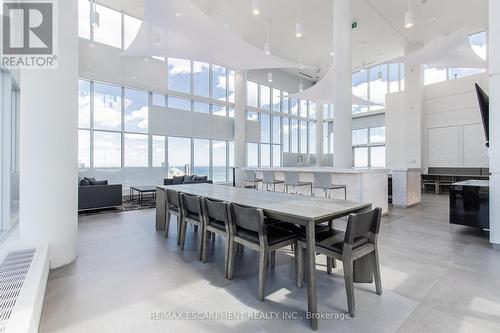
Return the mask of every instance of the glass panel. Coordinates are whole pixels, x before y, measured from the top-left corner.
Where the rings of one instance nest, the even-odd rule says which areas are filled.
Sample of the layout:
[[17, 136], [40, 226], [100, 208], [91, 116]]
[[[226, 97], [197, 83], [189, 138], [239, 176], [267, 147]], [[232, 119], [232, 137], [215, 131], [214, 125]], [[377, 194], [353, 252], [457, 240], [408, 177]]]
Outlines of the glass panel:
[[[367, 101], [368, 101], [368, 72], [365, 70], [353, 73], [352, 78], [352, 93], [357, 96]], [[365, 105], [361, 105], [353, 104], [352, 108], [354, 113], [364, 112], [368, 111], [368, 107]]]
[[78, 31], [79, 37], [87, 39], [90, 39], [90, 2], [87, 0], [79, 0], [78, 3]]
[[135, 38], [140, 28], [142, 22], [141, 20], [131, 16], [124, 14], [124, 48], [127, 49], [131, 44]]
[[108, 132], [94, 131], [93, 135], [94, 139], [93, 149], [94, 159], [93, 168], [121, 168], [121, 133], [112, 132]]
[[291, 125], [290, 123], [291, 129], [291, 145], [290, 152], [294, 153], [298, 153], [298, 130], [299, 132], [298, 124], [298, 120], [296, 119], [291, 119]]
[[124, 147], [124, 167], [148, 167], [148, 135], [140, 134], [135, 134], [125, 133], [124, 138], [125, 138]]
[[304, 117], [304, 118], [308, 116], [308, 101], [304, 100], [300, 100], [300, 117]]
[[117, 86], [94, 82], [94, 129], [117, 130], [121, 131], [122, 124], [121, 113], [121, 88]]
[[247, 120], [256, 121], [258, 121], [258, 113], [256, 112], [251, 111], [247, 111]]
[[404, 63], [400, 63], [399, 66], [399, 72], [400, 86], [400, 90], [403, 91], [405, 86], [405, 65]]
[[162, 168], [166, 167], [165, 154], [165, 137], [163, 136], [157, 136], [153, 135], [152, 138], [152, 167], [162, 167]]
[[371, 167], [385, 167], [385, 146], [380, 146], [382, 147], [371, 147], [370, 150], [370, 163]]
[[152, 96], [152, 104], [156, 106], [165, 107], [166, 105], [166, 99], [165, 95], [161, 94], [153, 93]]
[[381, 143], [385, 142], [385, 126], [380, 126], [382, 127], [378, 127], [370, 128], [370, 143]]
[[281, 141], [281, 117], [277, 116], [273, 116], [272, 133], [272, 143], [277, 144], [279, 144]]
[[254, 82], [250, 81], [247, 81], [247, 105], [253, 107], [257, 108], [258, 106], [258, 84]]
[[215, 104], [212, 105], [213, 110], [212, 111], [214, 115], [222, 116], [226, 116], [227, 111], [227, 107], [221, 105]]
[[478, 74], [484, 72], [484, 69], [468, 68], [450, 68], [449, 71], [449, 79], [455, 79]]
[[387, 77], [387, 64], [380, 65], [370, 68], [369, 74], [370, 76], [370, 100], [371, 104], [370, 106], [370, 110], [377, 110], [385, 108], [385, 96], [387, 93], [388, 86]]
[[266, 114], [261, 114], [260, 117], [261, 137], [261, 142], [264, 143], [268, 143], [270, 142], [271, 128], [270, 119], [270, 115]]
[[389, 89], [390, 93], [399, 91], [399, 64], [390, 64], [389, 67]]
[[280, 167], [281, 165], [281, 146], [279, 145], [272, 145], [273, 152], [272, 150], [273, 155], [272, 159], [273, 161], [272, 166], [275, 167]]
[[258, 144], [256, 143], [247, 143], [247, 166], [250, 167], [258, 167]]
[[367, 144], [368, 142], [368, 130], [366, 127], [365, 129], [361, 129], [353, 130], [352, 133], [352, 144], [355, 145], [360, 145]]
[[234, 103], [234, 93], [235, 89], [234, 88], [235, 76], [235, 72], [231, 70], [229, 70], [228, 75], [228, 101], [232, 103]]
[[293, 98], [291, 98], [290, 101], [290, 114], [294, 115], [298, 115], [298, 107], [299, 109], [298, 103], [299, 103], [297, 99]]
[[79, 96], [78, 125], [79, 128], [90, 128], [90, 82], [86, 80], [79, 80]]
[[168, 137], [168, 157], [169, 177], [172, 177], [174, 175], [184, 175], [190, 169], [191, 161], [191, 138], [172, 137]]
[[270, 155], [270, 144], [261, 144], [261, 151], [260, 149], [261, 155], [261, 167], [270, 167], [271, 156]]
[[308, 140], [307, 121], [302, 120], [301, 122], [300, 120], [300, 143], [301, 141], [300, 148], [300, 152], [303, 153], [307, 153]]
[[289, 152], [290, 140], [289, 122], [289, 118], [283, 118], [283, 128], [283, 152]]
[[264, 109], [269, 110], [271, 105], [271, 89], [269, 86], [261, 85], [260, 86], [260, 108]]
[[426, 67], [424, 70], [424, 85], [427, 85], [444, 81], [447, 79], [447, 69], [429, 68]]
[[289, 113], [289, 93], [284, 91], [282, 93], [282, 103], [281, 108], [282, 106], [282, 112], [285, 113]]
[[88, 130], [79, 130], [78, 143], [78, 168], [90, 168], [90, 131]]
[[98, 4], [96, 8], [100, 18], [99, 21], [99, 27], [94, 28], [94, 41], [101, 43], [118, 48], [121, 48], [121, 13]]
[[145, 133], [149, 132], [148, 131], [148, 93], [143, 91], [128, 89], [127, 87], [124, 91], [125, 123], [125, 131]]
[[210, 77], [209, 64], [207, 63], [193, 61], [194, 81], [194, 94], [198, 96], [209, 97], [209, 85]]
[[194, 101], [194, 111], [197, 112], [209, 114], [210, 112], [210, 105], [207, 103], [196, 101]]
[[168, 107], [171, 108], [189, 111], [191, 111], [191, 101], [187, 99], [175, 97], [173, 96], [168, 96]]
[[272, 99], [273, 103], [273, 111], [278, 112], [282, 111], [281, 110], [280, 108], [281, 104], [281, 91], [278, 89], [273, 88], [273, 95]]
[[212, 98], [225, 101], [227, 100], [227, 84], [226, 69], [227, 68], [215, 65], [212, 65]]
[[190, 83], [191, 63], [189, 60], [173, 58], [168, 58], [168, 89], [189, 94], [190, 92]]
[[314, 122], [309, 122], [309, 153], [313, 154], [316, 153], [316, 123]]
[[309, 102], [309, 118], [314, 119], [316, 119], [316, 103], [312, 102]]
[[226, 145], [226, 141], [213, 141], [213, 154], [212, 152], [213, 160], [213, 176], [212, 178], [214, 182], [225, 182], [227, 178], [227, 162]]
[[354, 166], [357, 168], [364, 168], [368, 167], [368, 148], [366, 147], [361, 147], [357, 148], [354, 148]]
[[209, 164], [210, 156], [210, 141], [201, 139], [193, 139], [194, 145], [193, 174], [198, 175], [205, 176], [209, 176], [209, 170], [210, 162]]
[[323, 153], [325, 154], [330, 153], [329, 146], [329, 139], [328, 124], [329, 123], [325, 122], [323, 124]]

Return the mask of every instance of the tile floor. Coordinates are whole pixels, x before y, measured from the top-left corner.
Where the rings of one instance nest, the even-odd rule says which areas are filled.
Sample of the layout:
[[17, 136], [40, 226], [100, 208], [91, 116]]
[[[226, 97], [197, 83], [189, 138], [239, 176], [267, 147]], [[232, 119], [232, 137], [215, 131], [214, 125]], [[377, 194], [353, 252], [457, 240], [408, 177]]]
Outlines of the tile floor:
[[[268, 272], [266, 301], [262, 303], [257, 301], [257, 255], [248, 249], [237, 257], [234, 280], [229, 281], [224, 278], [223, 263], [223, 239], [218, 237], [211, 245], [208, 264], [197, 261], [196, 247], [197, 243], [196, 234], [190, 228], [184, 253], [179, 252], [175, 243], [175, 221], [169, 239], [154, 230], [155, 210], [145, 210], [81, 217], [79, 222], [78, 259], [73, 264], [51, 271], [48, 283], [40, 328], [41, 332], [232, 332], [311, 332], [307, 319], [279, 320], [254, 319], [250, 320], [221, 319], [217, 320], [152, 319], [152, 313], [180, 312], [185, 317], [208, 311], [219, 314], [247, 315], [264, 312], [276, 312], [302, 315], [307, 307], [306, 288], [297, 289], [294, 282], [292, 254], [288, 251], [280, 251], [277, 256], [276, 268]], [[451, 233], [448, 222], [448, 195], [425, 194], [420, 205], [407, 209], [391, 209], [389, 215], [384, 217], [379, 242], [383, 289], [383, 296], [376, 296], [373, 285], [355, 285], [357, 315], [353, 320], [321, 320], [318, 332], [500, 332], [500, 252], [490, 248], [486, 234], [474, 229], [456, 226]], [[325, 274], [325, 259], [319, 255], [317, 268], [319, 311], [331, 313], [345, 313], [347, 308], [341, 263], [330, 277]], [[341, 220], [337, 225], [341, 227], [346, 224]]]

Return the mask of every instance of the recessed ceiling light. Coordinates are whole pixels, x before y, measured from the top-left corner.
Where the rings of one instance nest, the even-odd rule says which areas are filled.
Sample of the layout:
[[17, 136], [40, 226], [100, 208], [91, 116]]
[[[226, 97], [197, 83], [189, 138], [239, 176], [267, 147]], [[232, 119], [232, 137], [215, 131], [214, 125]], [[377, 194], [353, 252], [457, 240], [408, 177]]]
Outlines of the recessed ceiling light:
[[332, 50], [330, 53], [331, 56], [334, 56], [335, 54], [334, 50], [333, 52]]
[[252, 0], [252, 14], [253, 16], [257, 16], [260, 15], [260, 11], [259, 2], [258, 0]]
[[181, 13], [178, 12], [174, 15], [176, 15], [176, 17], [181, 17]]

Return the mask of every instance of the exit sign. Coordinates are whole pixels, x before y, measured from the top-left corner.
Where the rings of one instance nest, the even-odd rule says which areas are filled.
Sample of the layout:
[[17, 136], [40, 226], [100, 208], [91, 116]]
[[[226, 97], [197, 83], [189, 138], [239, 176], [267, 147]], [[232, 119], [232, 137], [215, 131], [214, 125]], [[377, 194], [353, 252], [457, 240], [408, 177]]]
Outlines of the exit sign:
[[352, 29], [355, 29], [357, 26], [357, 22], [355, 21], [353, 22], [352, 23]]

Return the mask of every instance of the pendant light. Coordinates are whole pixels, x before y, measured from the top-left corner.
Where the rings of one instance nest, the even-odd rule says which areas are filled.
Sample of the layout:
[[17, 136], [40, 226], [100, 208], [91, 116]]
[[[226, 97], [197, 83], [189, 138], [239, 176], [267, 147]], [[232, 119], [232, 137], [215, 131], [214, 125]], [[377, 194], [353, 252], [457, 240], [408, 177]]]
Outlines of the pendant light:
[[252, 15], [254, 16], [258, 16], [260, 15], [260, 11], [259, 0], [252, 0]]
[[271, 83], [273, 81], [273, 77], [272, 72], [269, 68], [268, 72], [267, 77], [268, 82]]
[[302, 78], [302, 75], [300, 78], [299, 88], [299, 92], [301, 93], [305, 90], [304, 89]]
[[406, 12], [404, 17], [405, 23], [405, 28], [408, 29], [412, 28], [414, 25], [414, 21], [413, 12], [411, 11], [410, 4], [410, 0], [408, 0], [408, 8]]
[[100, 24], [100, 16], [98, 12], [97, 11], [97, 5], [95, 0], [92, 0], [90, 6], [90, 22], [93, 28], [98, 28]]
[[295, 25], [295, 34], [296, 38], [302, 38], [303, 36], [302, 24], [301, 19], [301, 0], [298, 0], [298, 17], [297, 21]]
[[270, 35], [270, 28], [271, 20], [269, 19], [267, 23], [266, 41], [264, 44], [264, 50], [267, 55], [270, 55], [271, 53]]

